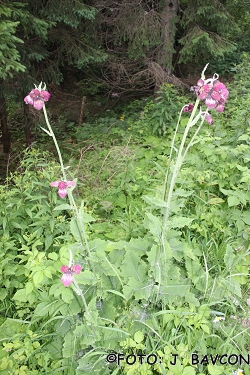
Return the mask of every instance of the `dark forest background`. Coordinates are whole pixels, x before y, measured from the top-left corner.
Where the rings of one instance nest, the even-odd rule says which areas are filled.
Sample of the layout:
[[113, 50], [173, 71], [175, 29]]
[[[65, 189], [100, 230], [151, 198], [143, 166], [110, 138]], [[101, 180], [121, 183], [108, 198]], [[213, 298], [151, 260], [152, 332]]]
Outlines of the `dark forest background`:
[[32, 126], [36, 120], [30, 108], [24, 104], [23, 99], [32, 88], [41, 81], [45, 82], [54, 99], [54, 109], [61, 103], [65, 111], [71, 111], [71, 121], [82, 122], [85, 104], [97, 97], [104, 109], [108, 99], [112, 99], [112, 105], [118, 101], [129, 100], [157, 93], [163, 81], [187, 90], [195, 82], [205, 64], [209, 61], [208, 73], [216, 72], [229, 80], [233, 75], [235, 65], [241, 62], [242, 52], [250, 52], [250, 18], [249, 14], [250, 2], [246, 0], [221, 1], [213, 0], [128, 0], [124, 1], [102, 0], [50, 0], [14, 1], [0, 1], [0, 111], [3, 151], [7, 155], [11, 149], [11, 133], [9, 129], [10, 118], [8, 104], [11, 100], [19, 104], [22, 113], [18, 115], [19, 126], [25, 130], [26, 146], [32, 143]]

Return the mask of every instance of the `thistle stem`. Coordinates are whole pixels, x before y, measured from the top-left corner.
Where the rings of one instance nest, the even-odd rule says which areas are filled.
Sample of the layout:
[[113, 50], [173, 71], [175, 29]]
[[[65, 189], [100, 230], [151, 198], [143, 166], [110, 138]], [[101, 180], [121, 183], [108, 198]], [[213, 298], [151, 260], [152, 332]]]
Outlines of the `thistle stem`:
[[[89, 257], [90, 255], [90, 250], [85, 230], [84, 225], [82, 222], [82, 219], [78, 210], [72, 193], [70, 189], [67, 188], [68, 197], [69, 197], [70, 204], [75, 213], [76, 220], [76, 224], [78, 229], [79, 236], [81, 239], [82, 246], [84, 242], [86, 247], [87, 251]], [[60, 149], [55, 136], [52, 128], [49, 122], [46, 109], [44, 104], [43, 109], [46, 123], [49, 130], [50, 135], [52, 138], [54, 142], [58, 155], [61, 168], [61, 170], [64, 181], [67, 181], [64, 164], [63, 161]], [[93, 271], [93, 266], [91, 266], [88, 259], [89, 267], [90, 265]]]

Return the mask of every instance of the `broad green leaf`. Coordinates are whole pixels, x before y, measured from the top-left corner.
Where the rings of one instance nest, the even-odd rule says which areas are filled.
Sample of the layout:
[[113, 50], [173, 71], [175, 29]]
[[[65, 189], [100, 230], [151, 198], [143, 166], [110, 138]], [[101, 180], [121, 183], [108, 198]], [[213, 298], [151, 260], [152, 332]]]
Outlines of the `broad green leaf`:
[[75, 218], [72, 218], [70, 222], [70, 230], [72, 235], [74, 236], [75, 240], [81, 242], [81, 238], [80, 229]]
[[82, 213], [81, 211], [81, 218], [85, 224], [86, 223], [97, 221], [96, 220], [94, 217], [83, 211]]
[[137, 300], [148, 300], [150, 297], [152, 293], [153, 287], [149, 280], [146, 279], [144, 282], [138, 281], [140, 280], [133, 278], [135, 277], [131, 277], [124, 286], [123, 289], [124, 295], [126, 299], [127, 300], [133, 297]]
[[88, 285], [95, 285], [97, 282], [98, 281], [95, 276], [92, 272], [88, 270], [83, 270], [79, 275], [75, 275], [77, 283], [79, 284]]
[[142, 332], [141, 331], [137, 331], [136, 333], [135, 331], [134, 337], [134, 341], [135, 339], [136, 343], [140, 343], [144, 340], [144, 336]]
[[52, 245], [53, 241], [53, 235], [51, 234], [49, 235], [47, 235], [45, 239], [45, 251], [49, 249], [48, 248]]
[[178, 188], [174, 191], [173, 196], [179, 196], [186, 197], [191, 196], [194, 192], [194, 190], [189, 191], [179, 188]]
[[[187, 291], [185, 295], [185, 299], [188, 304], [191, 305], [198, 307], [200, 306], [200, 302], [199, 301], [195, 296], [195, 294], [190, 292], [191, 291]], [[192, 288], [191, 290], [193, 290]]]
[[90, 302], [88, 305], [88, 312], [89, 313], [85, 312], [85, 316], [84, 316], [87, 323], [87, 324], [90, 323], [95, 326], [98, 324], [98, 320], [99, 314], [96, 305], [96, 297], [94, 297]]
[[33, 277], [33, 280], [35, 287], [41, 286], [40, 285], [44, 278], [44, 272], [42, 271], [38, 271], [34, 273], [32, 277]]
[[186, 258], [185, 263], [187, 271], [188, 277], [199, 291], [204, 291], [206, 287], [206, 278], [205, 271], [198, 260], [193, 260], [189, 258]]
[[250, 173], [248, 173], [240, 179], [240, 182], [244, 182], [249, 183], [250, 181]]
[[13, 299], [21, 302], [27, 302], [27, 298], [26, 289], [24, 288], [25, 289], [20, 289], [14, 294]]
[[240, 204], [240, 201], [237, 197], [233, 196], [229, 196], [228, 199], [228, 205], [229, 207], [236, 206]]
[[13, 221], [12, 223], [11, 223], [14, 228], [20, 229], [24, 229], [25, 225], [25, 224], [22, 225], [18, 223]]
[[237, 275], [233, 276], [234, 278], [239, 284], [244, 285], [248, 283], [249, 279], [249, 267], [246, 265], [240, 265], [236, 266], [236, 270]]
[[187, 242], [181, 241], [177, 238], [172, 238], [167, 242], [169, 242], [172, 252], [173, 257], [180, 262], [183, 257], [188, 257], [192, 259], [195, 259], [195, 256], [193, 250], [189, 246]]
[[221, 366], [209, 364], [207, 366], [208, 371], [210, 375], [220, 375], [224, 373], [224, 366]]
[[119, 291], [113, 290], [105, 290], [105, 292], [109, 292], [119, 296], [126, 300], [126, 299], [124, 295], [125, 294], [120, 293]]
[[46, 316], [47, 314], [52, 315], [57, 311], [59, 310], [61, 306], [65, 305], [65, 302], [60, 299], [61, 300], [56, 300], [52, 299], [54, 300], [42, 302], [37, 305], [34, 312], [34, 316], [38, 316], [43, 317], [41, 316]]
[[25, 324], [29, 324], [29, 322], [27, 321], [20, 320], [8, 318], [4, 320], [0, 327], [0, 338], [1, 340], [5, 338], [8, 340], [16, 334], [20, 333], [25, 332], [26, 328]]
[[250, 212], [248, 211], [246, 211], [242, 213], [241, 218], [243, 220], [245, 224], [250, 225]]
[[68, 210], [68, 209], [72, 210], [72, 206], [68, 204], [62, 204], [57, 206], [52, 210], [60, 210], [60, 211], [64, 210]]
[[66, 288], [66, 287], [62, 289], [61, 290], [62, 300], [66, 303], [68, 304], [73, 298], [74, 297], [73, 292], [71, 288]]
[[205, 324], [201, 324], [201, 328], [205, 333], [210, 334], [210, 327], [209, 326]]
[[54, 252], [52, 252], [48, 254], [48, 258], [54, 260], [54, 261], [58, 260], [58, 254]]
[[249, 140], [249, 135], [247, 134], [242, 134], [238, 139], [237, 141], [245, 140], [243, 141]]
[[131, 238], [129, 242], [125, 245], [125, 249], [136, 253], [139, 256], [143, 256], [148, 248], [151, 244], [151, 243], [147, 238], [143, 238], [139, 237], [140, 238]]
[[163, 200], [157, 197], [153, 196], [142, 196], [143, 200], [149, 204], [154, 207], [158, 207], [163, 208], [161, 207], [166, 207], [166, 202]]
[[242, 191], [238, 190], [228, 190], [221, 188], [220, 189], [220, 190], [224, 195], [229, 196], [234, 196], [238, 198], [243, 205], [246, 205], [247, 201], [249, 201], [249, 198], [247, 194]]
[[162, 223], [159, 217], [155, 216], [150, 213], [146, 213], [147, 220], [146, 225], [149, 230], [153, 236], [154, 236], [159, 239], [160, 239], [162, 228]]
[[31, 282], [27, 282], [25, 286], [26, 294], [27, 295], [31, 293], [33, 291], [34, 287], [33, 283]]
[[75, 352], [76, 339], [74, 333], [71, 331], [70, 331], [65, 335], [64, 340], [63, 347], [62, 351], [64, 359], [65, 358], [71, 358], [74, 356]]
[[167, 226], [169, 228], [183, 228], [185, 226], [190, 226], [190, 225], [194, 219], [185, 217], [177, 216], [175, 216], [170, 218], [168, 223]]
[[137, 254], [131, 251], [127, 251], [125, 254], [123, 262], [121, 268], [122, 273], [125, 280], [128, 279], [132, 277], [142, 283], [143, 283], [146, 277], [146, 272], [147, 268], [146, 264], [142, 260]]
[[212, 198], [207, 201], [208, 204], [215, 205], [220, 204], [225, 202], [222, 198], [216, 197]]
[[182, 371], [182, 375], [195, 375], [196, 373], [196, 371], [194, 367], [190, 366], [185, 366], [183, 370]]

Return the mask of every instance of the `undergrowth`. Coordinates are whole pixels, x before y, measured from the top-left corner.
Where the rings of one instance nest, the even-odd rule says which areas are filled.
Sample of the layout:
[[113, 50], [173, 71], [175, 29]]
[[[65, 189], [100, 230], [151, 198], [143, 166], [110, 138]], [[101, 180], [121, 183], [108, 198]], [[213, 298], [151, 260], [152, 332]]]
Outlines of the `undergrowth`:
[[[123, 114], [111, 113], [93, 123], [85, 123], [60, 143], [66, 163], [68, 176], [78, 182], [74, 192], [76, 204], [82, 215], [90, 252], [87, 257], [75, 225], [73, 209], [63, 202], [49, 183], [59, 179], [60, 169], [51, 154], [34, 147], [27, 151], [19, 167], [0, 188], [1, 278], [1, 303], [0, 364], [1, 374], [56, 374], [79, 375], [100, 374], [153, 375], [157, 374], [180, 375], [228, 375], [242, 368], [245, 375], [250, 374], [248, 363], [234, 361], [249, 352], [249, 232], [250, 224], [249, 203], [250, 120], [248, 108], [250, 103], [249, 88], [242, 86], [250, 66], [247, 55], [243, 68], [238, 66], [238, 74], [230, 88], [230, 95], [225, 112], [214, 117], [214, 126], [204, 124], [179, 173], [172, 201], [171, 227], [168, 227], [163, 242], [161, 235], [164, 210], [162, 196], [166, 168], [170, 161], [170, 152], [174, 131], [176, 110], [189, 102], [191, 98], [180, 97], [171, 86], [164, 87], [165, 93], [157, 102], [149, 100], [142, 107], [137, 101], [124, 108]], [[60, 267], [69, 263], [69, 251], [83, 270], [74, 277], [87, 303], [87, 311], [82, 304], [81, 296], [71, 287], [65, 288], [60, 281]], [[188, 115], [184, 114], [175, 143], [180, 144], [188, 119]], [[174, 109], [167, 114], [165, 100], [171, 100]], [[239, 99], [238, 90], [245, 91]]]

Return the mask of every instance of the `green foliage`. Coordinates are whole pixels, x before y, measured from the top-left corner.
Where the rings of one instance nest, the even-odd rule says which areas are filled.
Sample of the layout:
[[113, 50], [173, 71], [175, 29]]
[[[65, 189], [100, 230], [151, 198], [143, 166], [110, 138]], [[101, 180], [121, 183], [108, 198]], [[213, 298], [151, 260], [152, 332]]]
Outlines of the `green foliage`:
[[181, 99], [180, 94], [176, 88], [169, 84], [163, 84], [159, 92], [158, 91], [159, 96], [157, 102], [153, 101], [149, 102], [145, 107], [143, 113], [141, 117], [141, 122], [145, 121], [144, 122], [152, 127], [152, 134], [164, 135], [169, 132], [169, 128], [174, 126], [176, 124], [181, 106]]
[[[248, 112], [248, 87], [244, 77], [248, 72], [247, 56], [244, 69], [240, 67], [224, 114], [215, 114], [213, 127], [204, 124], [179, 173], [171, 202], [171, 209], [167, 225], [162, 225], [166, 205], [164, 194], [165, 168], [173, 168], [170, 152], [176, 108], [190, 101], [186, 98], [177, 103], [177, 95], [171, 86], [165, 87], [160, 101], [135, 102], [124, 108], [122, 113], [109, 112], [93, 124], [83, 124], [64, 149], [77, 174], [76, 201], [88, 240], [89, 252], [86, 254], [71, 206], [66, 199], [62, 201], [48, 183], [59, 179], [59, 169], [48, 154], [33, 149], [25, 154], [20, 167], [0, 190], [1, 278], [1, 326], [0, 345], [1, 371], [8, 373], [87, 375], [94, 373], [106, 374], [145, 375], [168, 374], [172, 375], [231, 374], [236, 368], [228, 364], [206, 362], [192, 363], [191, 354], [197, 354], [199, 358], [227, 354], [241, 354], [247, 351], [249, 339], [249, 313], [246, 306], [249, 276], [249, 182], [250, 136]], [[155, 353], [160, 360], [152, 364], [135, 362], [129, 365], [124, 359], [119, 366], [105, 362], [106, 355], [113, 351], [127, 355]], [[83, 266], [82, 273], [74, 275], [76, 282], [67, 288], [61, 284], [59, 268], [67, 263], [71, 251], [74, 262]], [[158, 123], [162, 115], [166, 124], [165, 136], [152, 135], [152, 122]], [[180, 144], [187, 122], [185, 118], [180, 123], [175, 146]], [[172, 366], [173, 354], [178, 354], [176, 365]], [[238, 98], [237, 89], [242, 90], [242, 96]], [[85, 195], [86, 205], [81, 200]], [[163, 121], [157, 129], [164, 127]], [[247, 375], [248, 368], [243, 366]]]
[[226, 8], [222, 6], [221, 2], [215, 1], [208, 1], [202, 2], [195, 0], [185, 5], [185, 10], [181, 22], [182, 25], [185, 29], [185, 34], [179, 39], [179, 43], [183, 46], [180, 52], [180, 56], [179, 63], [184, 62], [197, 62], [201, 63], [201, 61], [205, 63], [211, 59], [223, 57], [227, 53], [235, 50], [236, 46], [230, 37], [229, 30], [237, 30], [237, 25], [234, 20], [228, 12]]
[[0, 59], [1, 63], [0, 68], [0, 79], [6, 79], [6, 77], [12, 77], [14, 72], [25, 72], [25, 66], [20, 63], [20, 55], [17, 48], [17, 44], [23, 43], [23, 40], [15, 36], [17, 26], [19, 25], [19, 22], [15, 22], [11, 21], [11, 10], [6, 6], [0, 3], [0, 19], [1, 17], [0, 26]]

